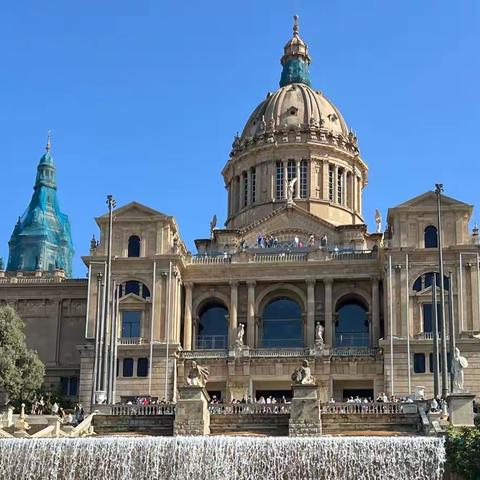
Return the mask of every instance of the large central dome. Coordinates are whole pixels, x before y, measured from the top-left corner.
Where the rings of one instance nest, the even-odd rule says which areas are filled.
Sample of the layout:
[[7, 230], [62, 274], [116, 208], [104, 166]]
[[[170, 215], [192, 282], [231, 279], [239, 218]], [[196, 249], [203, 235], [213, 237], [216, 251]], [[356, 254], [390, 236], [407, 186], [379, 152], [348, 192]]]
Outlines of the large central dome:
[[284, 52], [281, 58], [282, 70], [279, 89], [265, 98], [255, 109], [248, 120], [241, 135], [235, 136], [229, 160], [222, 172], [228, 193], [228, 217], [226, 223], [228, 229], [242, 229], [261, 221], [283, 207], [295, 205], [334, 226], [363, 225], [362, 208], [362, 192], [367, 180], [367, 167], [360, 156], [356, 136], [347, 126], [340, 112], [322, 93], [311, 86], [309, 67], [311, 60], [307, 45], [299, 36], [298, 17], [294, 17], [293, 35], [284, 47]]
[[255, 137], [264, 133], [267, 128], [277, 130], [295, 128], [306, 128], [310, 126], [320, 127], [337, 134], [347, 136], [349, 131], [345, 122], [337, 108], [318, 91], [303, 83], [293, 83], [282, 87], [273, 94], [268, 94], [266, 99], [255, 109], [246, 124], [241, 136], [241, 140]]

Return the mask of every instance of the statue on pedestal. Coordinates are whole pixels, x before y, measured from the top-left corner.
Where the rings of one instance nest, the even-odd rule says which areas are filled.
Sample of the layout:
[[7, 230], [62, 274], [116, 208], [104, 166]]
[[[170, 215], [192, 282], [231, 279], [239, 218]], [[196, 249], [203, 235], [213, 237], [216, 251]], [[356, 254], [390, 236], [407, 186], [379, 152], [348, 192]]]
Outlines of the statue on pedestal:
[[297, 385], [314, 385], [316, 382], [315, 377], [312, 376], [311, 371], [308, 360], [304, 360], [302, 363], [302, 366], [294, 370], [291, 377], [292, 381]]
[[194, 361], [192, 361], [191, 367], [187, 375], [186, 382], [186, 386], [196, 386], [205, 387], [208, 379], [209, 373], [208, 368], [200, 366]]
[[453, 393], [460, 393], [464, 392], [464, 374], [463, 370], [468, 367], [468, 362], [466, 358], [460, 355], [460, 350], [457, 348], [455, 348], [455, 352], [452, 361], [453, 383]]
[[287, 202], [289, 205], [293, 204], [293, 200], [295, 184], [297, 182], [297, 178], [295, 177], [289, 181], [285, 179], [286, 187], [286, 196]]
[[237, 327], [235, 345], [236, 348], [242, 348], [244, 345], [244, 339], [243, 341], [245, 331], [244, 324], [240, 322]]
[[324, 345], [324, 337], [323, 339], [324, 328], [319, 321], [316, 323], [315, 332], [315, 344], [319, 346], [322, 345]]

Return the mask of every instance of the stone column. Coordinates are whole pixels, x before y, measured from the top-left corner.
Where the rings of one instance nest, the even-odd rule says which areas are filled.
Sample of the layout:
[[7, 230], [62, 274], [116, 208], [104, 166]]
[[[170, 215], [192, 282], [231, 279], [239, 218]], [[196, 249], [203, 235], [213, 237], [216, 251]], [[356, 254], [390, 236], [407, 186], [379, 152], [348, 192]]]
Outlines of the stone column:
[[297, 180], [296, 185], [296, 192], [295, 197], [296, 199], [300, 199], [300, 177], [301, 179], [300, 172], [300, 160], [297, 160], [296, 163], [296, 176]]
[[334, 172], [333, 191], [333, 201], [336, 203], [341, 203], [340, 199], [338, 197], [338, 174], [339, 168], [336, 164], [334, 167]]
[[307, 306], [306, 339], [306, 346], [311, 348], [314, 344], [315, 336], [315, 280], [313, 279], [306, 280], [307, 286]]
[[379, 305], [379, 277], [371, 277], [371, 290], [372, 288], [371, 296], [372, 294], [371, 302], [372, 324], [373, 334], [372, 338], [373, 342], [372, 347], [378, 346], [378, 343], [380, 335], [380, 328]]
[[236, 337], [237, 321], [238, 287], [238, 282], [233, 280], [230, 284], [230, 301], [229, 324], [229, 345], [227, 346], [232, 346], [234, 344]]
[[184, 339], [183, 346], [184, 350], [192, 350], [192, 290], [193, 284], [189, 282], [185, 283], [185, 284], [185, 295], [184, 318]]
[[247, 343], [250, 348], [255, 348], [255, 291], [256, 281], [247, 281], [248, 290], [247, 311]]
[[325, 342], [327, 346], [333, 347], [333, 339], [332, 335], [333, 329], [333, 323], [332, 300], [332, 291], [333, 279], [328, 278], [323, 280], [324, 284], [325, 292], [325, 305], [324, 309], [325, 315]]
[[322, 162], [322, 198], [327, 201], [329, 201], [329, 164], [327, 160], [326, 160]]
[[478, 332], [480, 329], [480, 320], [479, 316], [480, 314], [479, 310], [478, 293], [478, 276], [477, 269], [473, 263], [469, 269], [470, 276], [471, 296], [471, 307], [472, 329], [473, 331]]

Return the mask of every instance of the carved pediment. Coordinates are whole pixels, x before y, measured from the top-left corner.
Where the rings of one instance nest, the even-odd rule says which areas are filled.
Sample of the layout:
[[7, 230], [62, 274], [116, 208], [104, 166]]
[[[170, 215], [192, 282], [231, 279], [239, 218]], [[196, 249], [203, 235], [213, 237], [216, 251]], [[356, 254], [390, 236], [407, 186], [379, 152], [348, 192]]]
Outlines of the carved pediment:
[[125, 305], [133, 306], [134, 305], [143, 306], [148, 303], [148, 301], [142, 297], [139, 296], [133, 293], [130, 293], [120, 298], [120, 304]]
[[[428, 209], [432, 208], [436, 208], [437, 204], [437, 197], [434, 191], [428, 191], [401, 204], [395, 207], [395, 209], [414, 208], [421, 208], [423, 207]], [[450, 197], [442, 195], [441, 199], [443, 208], [453, 207], [457, 207], [469, 209], [472, 206], [465, 203]]]
[[251, 225], [240, 231], [240, 235], [244, 238], [247, 244], [255, 244], [258, 234], [276, 236], [281, 241], [294, 238], [297, 234], [301, 241], [306, 242], [311, 234], [315, 235], [316, 242], [320, 239], [322, 235], [326, 234], [330, 242], [338, 242], [338, 237], [335, 226], [297, 207], [294, 206], [280, 209], [274, 212], [267, 217]]
[[[117, 222], [118, 220], [125, 221], [139, 221], [158, 220], [160, 217], [166, 219], [171, 218], [163, 213], [141, 204], [137, 202], [132, 202], [119, 208], [114, 210], [114, 217]], [[97, 218], [97, 221], [102, 222], [108, 220], [108, 213]]]

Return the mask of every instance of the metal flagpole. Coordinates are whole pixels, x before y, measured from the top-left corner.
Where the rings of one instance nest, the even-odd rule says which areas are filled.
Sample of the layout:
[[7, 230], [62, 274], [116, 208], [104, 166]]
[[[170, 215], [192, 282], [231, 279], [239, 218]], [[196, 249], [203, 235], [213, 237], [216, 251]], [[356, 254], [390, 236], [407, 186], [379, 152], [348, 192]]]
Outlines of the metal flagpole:
[[95, 392], [98, 387], [98, 378], [99, 356], [100, 339], [101, 317], [101, 300], [102, 294], [101, 290], [103, 277], [101, 273], [97, 273], [97, 292], [96, 307], [95, 330], [94, 360], [93, 365], [92, 384], [91, 401], [91, 405], [95, 404]]
[[[453, 273], [450, 273], [449, 280], [449, 302], [448, 300], [449, 308], [449, 343], [450, 361], [452, 361], [455, 350], [456, 343], [455, 340], [455, 327], [454, 318], [453, 295]], [[453, 370], [454, 369], [450, 368], [450, 391], [453, 392]]]
[[102, 374], [104, 367], [104, 357], [103, 353], [104, 349], [103, 346], [105, 342], [105, 321], [106, 323], [105, 314], [106, 288], [106, 272], [107, 266], [105, 262], [104, 266], [104, 270], [102, 290], [102, 299], [101, 312], [99, 352], [98, 373], [98, 378], [97, 391], [102, 391]]
[[112, 399], [113, 399], [112, 403], [115, 403], [116, 395], [116, 384], [117, 380], [116, 380], [118, 372], [117, 362], [118, 356], [118, 333], [119, 319], [119, 315], [120, 285], [115, 293], [116, 297], [116, 303], [115, 320], [113, 325], [114, 333], [114, 343], [113, 347], [114, 351], [113, 364], [114, 365], [113, 372], [112, 395]]
[[441, 312], [440, 310], [441, 332], [441, 356], [442, 368], [441, 372], [442, 380], [442, 398], [446, 399], [449, 392], [448, 383], [447, 360], [447, 348], [445, 310], [445, 298], [443, 254], [443, 241], [441, 217], [441, 195], [443, 191], [443, 184], [436, 184], [437, 206], [438, 232], [439, 274], [440, 272], [440, 304]]
[[113, 377], [114, 367], [113, 363], [114, 351], [114, 327], [116, 307], [116, 298], [115, 294], [116, 290], [116, 280], [113, 280], [112, 291], [112, 309], [111, 314], [110, 337], [109, 342], [110, 346], [109, 350], [108, 381], [108, 399], [107, 401], [109, 404], [113, 403], [112, 395], [113, 389]]
[[149, 371], [149, 382], [148, 393], [151, 397], [152, 380], [153, 360], [153, 337], [155, 314], [155, 303], [156, 281], [156, 259], [153, 262], [153, 271], [152, 294], [152, 300], [151, 317], [150, 334]]
[[166, 331], [165, 335], [166, 339], [166, 347], [165, 370], [165, 374], [164, 397], [167, 402], [168, 400], [168, 377], [169, 355], [169, 342], [170, 326], [171, 304], [171, 288], [172, 268], [172, 264], [170, 260], [169, 265], [168, 284], [167, 293], [168, 291], [167, 303]]
[[464, 325], [463, 302], [463, 269], [462, 254], [460, 251], [459, 256], [459, 289], [458, 293], [459, 299], [459, 314], [460, 320], [459, 333], [463, 332], [464, 330]]
[[433, 362], [434, 384], [434, 398], [437, 399], [439, 392], [439, 369], [438, 346], [438, 320], [437, 303], [436, 280], [436, 274], [434, 271], [432, 282], [432, 318], [433, 340]]
[[410, 255], [406, 254], [406, 326], [407, 348], [407, 366], [408, 376], [407, 374], [408, 382], [408, 392], [411, 396], [411, 374], [410, 341], [410, 336], [409, 313], [409, 256]]
[[391, 395], [394, 396], [394, 372], [393, 351], [394, 347], [393, 338], [393, 299], [392, 276], [392, 259], [390, 254], [389, 259], [389, 319], [390, 341], [390, 363], [391, 377], [390, 381], [391, 385]]
[[111, 327], [111, 280], [112, 247], [112, 243], [113, 237], [112, 233], [113, 225], [113, 209], [116, 205], [112, 195], [108, 195], [106, 203], [107, 203], [109, 211], [109, 225], [107, 239], [107, 268], [106, 277], [105, 326], [104, 332], [105, 332], [103, 348], [104, 366], [103, 370], [102, 385], [103, 389], [106, 391], [107, 397], [109, 397], [108, 372], [109, 348], [109, 344], [108, 337]]

